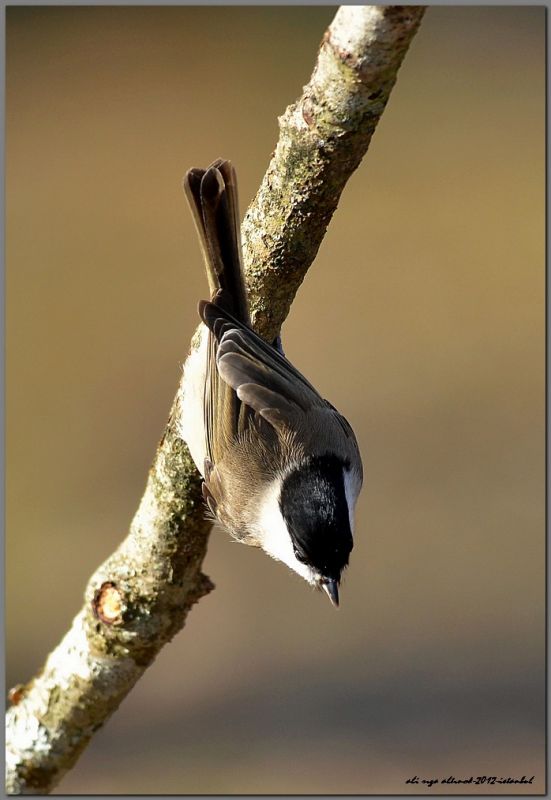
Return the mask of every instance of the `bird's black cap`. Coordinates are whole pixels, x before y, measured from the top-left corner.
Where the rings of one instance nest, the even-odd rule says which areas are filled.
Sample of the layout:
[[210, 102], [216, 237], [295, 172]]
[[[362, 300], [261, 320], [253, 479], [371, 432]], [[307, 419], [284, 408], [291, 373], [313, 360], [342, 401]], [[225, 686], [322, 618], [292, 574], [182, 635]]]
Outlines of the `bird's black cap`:
[[348, 505], [345, 492], [343, 469], [348, 465], [337, 457], [329, 454], [309, 459], [285, 477], [283, 482], [279, 502], [281, 512], [290, 534], [297, 559], [317, 570], [325, 578], [339, 583], [342, 571], [348, 563], [353, 544]]

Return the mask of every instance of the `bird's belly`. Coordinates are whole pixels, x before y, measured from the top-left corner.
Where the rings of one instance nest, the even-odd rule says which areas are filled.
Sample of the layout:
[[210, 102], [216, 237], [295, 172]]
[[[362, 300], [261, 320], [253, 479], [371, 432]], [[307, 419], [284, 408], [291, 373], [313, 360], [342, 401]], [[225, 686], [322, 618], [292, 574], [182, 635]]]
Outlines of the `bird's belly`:
[[204, 395], [207, 363], [208, 331], [205, 326], [201, 324], [200, 331], [200, 345], [196, 348], [192, 349], [184, 365], [183, 376], [180, 386], [180, 404], [181, 408], [180, 425], [180, 435], [187, 445], [194, 462], [199, 472], [204, 478], [204, 462], [206, 455], [206, 439], [204, 421]]

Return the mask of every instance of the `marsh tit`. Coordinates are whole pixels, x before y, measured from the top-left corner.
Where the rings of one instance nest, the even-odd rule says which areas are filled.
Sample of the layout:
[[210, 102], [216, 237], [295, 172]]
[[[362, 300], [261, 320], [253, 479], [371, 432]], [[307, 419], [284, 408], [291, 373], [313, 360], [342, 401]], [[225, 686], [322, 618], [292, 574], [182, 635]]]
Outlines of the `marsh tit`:
[[279, 340], [271, 346], [252, 330], [242, 266], [236, 175], [230, 161], [218, 160], [205, 170], [192, 168], [184, 178], [184, 188], [194, 216], [206, 267], [211, 300], [199, 302], [200, 342], [185, 364], [181, 393], [181, 434], [204, 481], [202, 493], [211, 515], [238, 541], [261, 548], [273, 558], [283, 562], [311, 584], [324, 590], [336, 607], [339, 601], [339, 584], [353, 546], [354, 509], [362, 482], [362, 463], [356, 439], [349, 424], [283, 355]]

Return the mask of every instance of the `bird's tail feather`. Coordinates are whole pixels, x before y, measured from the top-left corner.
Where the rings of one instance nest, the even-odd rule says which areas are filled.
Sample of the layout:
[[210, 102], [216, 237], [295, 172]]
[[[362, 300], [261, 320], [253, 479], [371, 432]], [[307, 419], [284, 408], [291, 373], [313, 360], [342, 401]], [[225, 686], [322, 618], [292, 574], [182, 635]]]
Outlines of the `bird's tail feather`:
[[230, 161], [217, 160], [205, 170], [196, 168], [189, 170], [184, 179], [184, 189], [191, 208], [200, 240], [207, 273], [212, 302], [224, 308], [239, 320], [248, 325], [250, 320], [242, 269], [240, 229], [236, 173]]

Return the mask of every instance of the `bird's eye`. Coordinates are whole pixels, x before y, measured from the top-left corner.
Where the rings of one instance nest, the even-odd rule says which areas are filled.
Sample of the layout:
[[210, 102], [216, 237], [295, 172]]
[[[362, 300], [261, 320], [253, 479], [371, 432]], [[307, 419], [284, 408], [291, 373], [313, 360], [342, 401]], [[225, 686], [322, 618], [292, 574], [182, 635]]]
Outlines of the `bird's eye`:
[[300, 551], [297, 547], [294, 547], [293, 549], [295, 557], [302, 563], [306, 563], [306, 558], [305, 554]]

